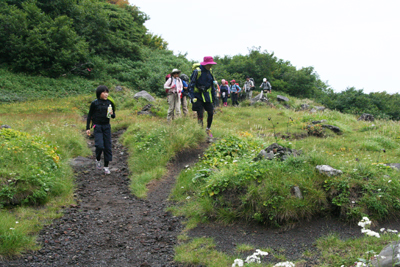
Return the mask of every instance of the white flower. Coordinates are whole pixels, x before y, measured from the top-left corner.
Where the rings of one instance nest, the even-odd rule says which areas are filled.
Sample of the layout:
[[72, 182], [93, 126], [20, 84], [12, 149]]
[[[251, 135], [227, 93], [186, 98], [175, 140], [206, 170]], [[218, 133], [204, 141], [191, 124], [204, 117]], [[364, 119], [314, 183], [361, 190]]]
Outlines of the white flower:
[[380, 238], [380, 237], [379, 233], [373, 231], [368, 229], [362, 229], [361, 232], [364, 233], [369, 236], [374, 236], [378, 238]]
[[258, 255], [264, 256], [268, 255], [268, 252], [261, 251], [260, 249], [256, 249], [256, 253], [258, 253]]
[[378, 191], [381, 191], [381, 189], [378, 189]]
[[381, 227], [380, 232], [382, 232], [386, 229], [384, 228], [382, 228]]
[[15, 230], [15, 228], [10, 228], [10, 230]]
[[190, 196], [189, 196], [185, 199], [190, 199]]
[[355, 267], [358, 267], [367, 266], [365, 263], [361, 262], [356, 262], [356, 263]]
[[17, 224], [20, 222], [16, 221], [16, 225]]
[[398, 231], [396, 230], [387, 229], [387, 232], [394, 233], [398, 233]]
[[353, 205], [355, 202], [356, 201], [352, 201]]
[[387, 258], [385, 256], [381, 256], [382, 260], [383, 259]]
[[237, 162], [237, 160], [233, 160], [233, 163]]
[[388, 183], [389, 183], [393, 180], [389, 180]]
[[288, 262], [281, 262], [274, 265], [274, 267], [295, 267], [295, 264], [292, 262], [286, 261]]
[[8, 180], [8, 183], [11, 183], [12, 181], [13, 180]]
[[253, 254], [253, 255], [247, 257], [245, 261], [247, 263], [261, 263], [260, 258]]
[[185, 187], [182, 186], [181, 188], [183, 189]]
[[243, 260], [239, 259], [235, 259], [233, 265], [232, 263], [232, 267], [234, 267], [238, 266], [239, 267], [243, 267], [244, 265]]

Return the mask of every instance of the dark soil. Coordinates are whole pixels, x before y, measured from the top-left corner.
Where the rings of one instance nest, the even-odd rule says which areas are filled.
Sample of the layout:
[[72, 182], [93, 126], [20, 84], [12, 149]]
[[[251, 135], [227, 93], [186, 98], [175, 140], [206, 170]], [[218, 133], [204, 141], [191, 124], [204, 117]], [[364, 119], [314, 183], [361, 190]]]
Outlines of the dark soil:
[[[29, 252], [18, 258], [0, 262], [0, 266], [170, 266], [181, 266], [173, 261], [174, 255], [174, 248], [177, 244], [177, 236], [183, 229], [181, 217], [175, 217], [165, 210], [169, 204], [167, 198], [179, 173], [185, 166], [195, 164], [203, 150], [201, 148], [182, 152], [170, 163], [168, 174], [161, 180], [149, 184], [148, 196], [146, 200], [136, 198], [129, 191], [130, 175], [127, 165], [128, 152], [118, 141], [121, 132], [113, 133], [113, 153], [114, 161], [110, 163], [111, 175], [107, 175], [94, 167], [94, 157], [87, 159], [83, 158], [82, 163], [75, 167], [76, 183], [76, 200], [78, 204], [63, 209], [63, 217], [54, 221], [40, 232], [38, 242], [43, 246], [39, 251]], [[312, 266], [318, 263], [318, 258], [307, 258], [302, 255], [307, 250], [315, 250], [315, 239], [333, 232], [338, 233], [343, 239], [361, 236], [360, 227], [348, 225], [335, 219], [327, 218], [315, 218], [311, 221], [291, 225], [289, 230], [267, 227], [257, 224], [246, 224], [242, 223], [226, 226], [213, 223], [199, 226], [188, 233], [193, 237], [214, 237], [219, 250], [233, 255], [237, 244], [250, 244], [257, 248], [269, 248], [273, 250], [272, 255], [264, 256], [263, 260], [275, 262], [274, 254], [285, 255], [288, 260], [304, 259], [308, 263], [303, 266]], [[393, 229], [400, 229], [398, 220], [378, 226]], [[90, 140], [89, 144], [92, 148], [94, 141]]]

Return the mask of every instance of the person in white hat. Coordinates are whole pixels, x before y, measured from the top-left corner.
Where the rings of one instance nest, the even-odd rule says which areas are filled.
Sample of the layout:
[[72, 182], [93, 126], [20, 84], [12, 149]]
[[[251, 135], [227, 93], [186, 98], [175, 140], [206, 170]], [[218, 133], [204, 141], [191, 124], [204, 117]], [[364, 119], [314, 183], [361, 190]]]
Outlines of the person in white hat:
[[261, 85], [260, 86], [260, 87], [263, 91], [265, 93], [271, 93], [271, 89], [272, 89], [271, 85], [267, 80], [267, 78], [263, 78], [263, 81]]
[[179, 77], [181, 73], [181, 71], [177, 69], [173, 69], [167, 81], [165, 82], [164, 87], [166, 91], [168, 99], [169, 107], [167, 115], [167, 119], [168, 121], [172, 120], [176, 117], [180, 117], [181, 115], [180, 109], [181, 101], [180, 103], [181, 93], [183, 88], [183, 84], [181, 79]]

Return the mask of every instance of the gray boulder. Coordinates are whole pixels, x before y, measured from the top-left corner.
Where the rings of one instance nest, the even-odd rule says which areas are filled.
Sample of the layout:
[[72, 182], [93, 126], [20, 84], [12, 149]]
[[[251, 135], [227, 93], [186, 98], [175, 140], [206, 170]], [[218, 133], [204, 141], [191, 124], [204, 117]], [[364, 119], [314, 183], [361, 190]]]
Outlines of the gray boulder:
[[337, 134], [341, 134], [342, 132], [340, 128], [339, 127], [325, 124], [324, 124], [320, 126], [324, 127], [322, 128], [326, 128], [331, 130]]
[[380, 267], [385, 267], [400, 266], [400, 241], [398, 241], [390, 244], [385, 247], [379, 254], [376, 258], [372, 260], [369, 266]]
[[393, 169], [399, 171], [400, 169], [400, 163], [389, 163], [384, 165], [389, 166]]
[[310, 106], [306, 104], [301, 104], [300, 108], [301, 110], [305, 110], [309, 108]]
[[89, 166], [93, 164], [93, 165], [95, 164], [93, 160], [80, 156], [79, 156], [75, 158], [70, 160], [70, 165], [74, 167], [85, 167]]
[[277, 95], [277, 100], [280, 102], [287, 102], [290, 100], [288, 98], [280, 95]]
[[1, 124], [0, 129], [5, 128], [11, 128], [11, 126], [7, 125], [2, 125]]
[[124, 89], [120, 86], [116, 86], [115, 88], [116, 89], [114, 90], [118, 92], [123, 90]]
[[295, 197], [299, 199], [303, 199], [303, 198], [300, 188], [297, 186], [293, 186], [291, 189], [291, 194], [295, 196]]
[[250, 104], [252, 105], [257, 102], [268, 102], [268, 97], [267, 99], [266, 94], [265, 96], [261, 90], [261, 93], [259, 94], [255, 97], [251, 99], [250, 100]]
[[363, 113], [358, 119], [358, 121], [374, 121], [374, 116], [370, 114], [366, 113]]
[[318, 111], [314, 108], [313, 107], [310, 111], [310, 113], [316, 113]]
[[275, 158], [279, 159], [283, 161], [287, 159], [287, 158], [291, 156], [296, 157], [302, 154], [302, 152], [301, 150], [297, 150], [284, 147], [281, 146], [276, 143], [274, 143], [265, 149], [266, 153], [264, 157], [265, 158], [271, 160]]
[[150, 102], [151, 102], [155, 101], [154, 97], [153, 97], [147, 92], [143, 90], [139, 92], [134, 95], [135, 100], [136, 99], [140, 98], [144, 98], [148, 100]]
[[151, 113], [151, 107], [154, 105], [148, 104], [144, 106], [141, 111], [138, 112], [138, 115], [153, 115], [152, 111]]
[[312, 124], [319, 124], [327, 122], [327, 120], [320, 120], [316, 121], [312, 121]]
[[322, 106], [316, 106], [315, 109], [319, 111], [324, 111], [326, 108]]
[[340, 176], [343, 172], [340, 170], [335, 169], [328, 165], [317, 165], [316, 168], [319, 172], [319, 173], [324, 174], [330, 177], [333, 176]]

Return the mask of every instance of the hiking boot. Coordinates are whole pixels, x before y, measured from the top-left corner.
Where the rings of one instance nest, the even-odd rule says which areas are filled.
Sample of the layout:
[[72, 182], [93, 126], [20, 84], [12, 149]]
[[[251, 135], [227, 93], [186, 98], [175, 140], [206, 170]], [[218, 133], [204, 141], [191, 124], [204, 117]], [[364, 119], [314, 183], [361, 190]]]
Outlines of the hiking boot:
[[95, 161], [97, 169], [101, 169], [102, 168], [101, 163], [101, 161], [97, 161], [97, 158], [96, 161]]
[[211, 133], [211, 129], [207, 128], [206, 130], [206, 134], [210, 137], [214, 137], [213, 136]]
[[104, 167], [104, 173], [108, 175], [109, 173], [110, 175], [110, 172], [109, 167]]

